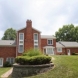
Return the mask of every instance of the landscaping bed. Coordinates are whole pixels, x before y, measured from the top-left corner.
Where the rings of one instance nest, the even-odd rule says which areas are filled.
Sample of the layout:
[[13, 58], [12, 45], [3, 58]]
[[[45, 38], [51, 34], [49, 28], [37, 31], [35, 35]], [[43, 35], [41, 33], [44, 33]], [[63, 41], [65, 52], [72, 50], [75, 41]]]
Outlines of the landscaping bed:
[[40, 73], [42, 73], [51, 69], [54, 65], [51, 60], [52, 58], [49, 56], [48, 56], [41, 54], [42, 53], [38, 50], [28, 50], [30, 51], [26, 52], [21, 56], [16, 57], [15, 62], [16, 60], [16, 64], [13, 65], [13, 67], [12, 78], [20, 78], [29, 76], [36, 75]]

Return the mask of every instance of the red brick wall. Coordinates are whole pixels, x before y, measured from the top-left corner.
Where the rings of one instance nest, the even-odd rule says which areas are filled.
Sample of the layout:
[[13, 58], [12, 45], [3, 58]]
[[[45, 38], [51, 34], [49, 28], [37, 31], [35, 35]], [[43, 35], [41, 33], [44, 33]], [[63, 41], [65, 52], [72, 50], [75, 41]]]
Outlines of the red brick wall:
[[78, 53], [78, 48], [66, 48], [66, 55], [67, 53], [67, 49], [71, 49], [70, 50], [71, 55], [73, 52]]
[[57, 47], [56, 49], [56, 55], [65, 55], [67, 53], [65, 51], [67, 50], [64, 48], [62, 48], [62, 52], [57, 52]]
[[[23, 54], [18, 52], [19, 40], [19, 33], [24, 33], [24, 51], [31, 49], [29, 48], [34, 48], [34, 41], [33, 37], [34, 33], [38, 33], [38, 37], [39, 43], [38, 41], [39, 45], [39, 49], [41, 46], [41, 41], [40, 32], [39, 32], [36, 30], [32, 28], [32, 22], [31, 21], [27, 22], [26, 23], [26, 28], [23, 29], [17, 32], [18, 37], [17, 38], [17, 53], [18, 51], [17, 55], [19, 55]], [[30, 23], [31, 23], [31, 24], [30, 25]]]
[[5, 62], [7, 57], [16, 57], [16, 47], [2, 46], [4, 47], [0, 46], [0, 57], [4, 58], [4, 62]]
[[57, 55], [62, 55], [63, 54], [67, 55], [67, 49], [71, 49], [70, 50], [71, 55], [73, 52], [78, 53], [78, 48], [62, 48], [62, 52], [56, 52]]
[[43, 52], [43, 47], [47, 46], [51, 46], [55, 47], [55, 53], [56, 51], [56, 39], [53, 39], [53, 45], [48, 45], [47, 43], [47, 39], [41, 39], [41, 49]]

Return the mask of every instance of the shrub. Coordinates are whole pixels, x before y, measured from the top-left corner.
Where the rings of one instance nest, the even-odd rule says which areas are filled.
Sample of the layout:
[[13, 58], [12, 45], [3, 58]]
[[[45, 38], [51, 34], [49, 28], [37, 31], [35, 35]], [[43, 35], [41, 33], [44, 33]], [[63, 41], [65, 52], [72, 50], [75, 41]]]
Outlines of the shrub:
[[72, 55], [78, 55], [78, 53], [73, 52]]
[[37, 49], [33, 50], [35, 49], [31, 49], [23, 53], [23, 56], [31, 56], [29, 57], [40, 55], [43, 53], [39, 50]]
[[11, 64], [10, 63], [6, 61], [5, 63], [4, 61], [3, 67], [11, 67], [13, 65]]
[[21, 65], [35, 65], [46, 64], [51, 62], [51, 57], [50, 56], [42, 55], [37, 55], [39, 56], [34, 56], [30, 57], [26, 56], [20, 56], [16, 57], [15, 61], [17, 62], [15, 63], [19, 63]]

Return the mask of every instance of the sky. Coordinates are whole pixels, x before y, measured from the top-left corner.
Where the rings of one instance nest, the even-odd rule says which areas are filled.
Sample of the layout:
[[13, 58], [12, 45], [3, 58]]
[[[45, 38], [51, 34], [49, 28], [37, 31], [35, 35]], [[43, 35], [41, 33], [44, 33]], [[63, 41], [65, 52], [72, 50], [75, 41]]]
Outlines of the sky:
[[9, 28], [12, 28], [18, 30], [25, 27], [26, 25], [26, 21], [27, 19], [32, 20], [32, 26], [42, 32], [40, 33], [43, 35], [54, 35], [56, 31], [64, 25], [71, 24], [71, 23], [75, 25], [78, 25], [78, 0], [0, 0], [0, 39], [2, 38], [5, 31], [6, 30]]

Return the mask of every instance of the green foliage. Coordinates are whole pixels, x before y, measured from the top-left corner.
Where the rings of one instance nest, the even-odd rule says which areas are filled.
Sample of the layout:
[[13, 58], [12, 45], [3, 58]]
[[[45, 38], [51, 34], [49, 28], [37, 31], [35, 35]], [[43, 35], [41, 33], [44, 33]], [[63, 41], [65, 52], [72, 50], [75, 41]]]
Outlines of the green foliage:
[[13, 65], [11, 64], [10, 63], [6, 61], [3, 65], [3, 67], [11, 67]]
[[51, 57], [50, 56], [42, 55], [37, 55], [39, 56], [34, 56], [30, 57], [26, 56], [20, 56], [16, 57], [16, 60], [15, 58], [16, 63], [18, 63], [22, 65], [35, 65], [46, 64], [51, 62]]
[[15, 40], [16, 38], [16, 30], [12, 29], [14, 28], [10, 28], [6, 30], [3, 37], [2, 36], [2, 40]]
[[73, 52], [72, 55], [78, 55], [78, 53]]
[[49, 56], [43, 55], [41, 51], [37, 49], [36, 50], [32, 49], [31, 49], [27, 51], [21, 56], [16, 57], [15, 62], [20, 64], [23, 65], [36, 65], [50, 63], [51, 61], [51, 57]]
[[60, 27], [59, 30], [55, 33], [56, 39], [57, 41], [61, 41], [59, 40], [64, 41], [78, 41], [78, 36], [77, 38], [78, 34], [78, 26], [74, 27], [74, 25], [72, 24], [68, 25], [64, 25], [61, 29]]
[[37, 49], [33, 50], [35, 49], [31, 49], [23, 53], [23, 56], [31, 56], [29, 57], [40, 55], [43, 53], [39, 50]]

